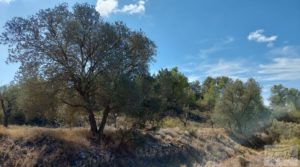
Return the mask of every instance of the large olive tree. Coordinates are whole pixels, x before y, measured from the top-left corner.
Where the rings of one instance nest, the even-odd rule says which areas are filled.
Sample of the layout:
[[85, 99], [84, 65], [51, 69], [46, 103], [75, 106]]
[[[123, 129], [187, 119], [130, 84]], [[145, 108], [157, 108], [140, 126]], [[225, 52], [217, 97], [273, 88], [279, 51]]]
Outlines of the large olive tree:
[[[109, 23], [103, 21], [94, 6], [86, 4], [76, 4], [71, 11], [66, 4], [62, 4], [50, 9], [42, 10], [28, 18], [16, 17], [12, 19], [5, 24], [5, 31], [1, 34], [0, 42], [9, 46], [8, 62], [19, 62], [21, 65], [20, 70], [26, 74], [34, 72], [48, 80], [63, 84], [65, 89], [73, 89], [82, 100], [82, 103], [75, 103], [62, 99], [66, 103], [72, 106], [84, 108], [88, 115], [90, 127], [93, 134], [102, 134], [111, 106], [110, 98], [102, 100], [99, 104], [98, 93], [101, 88], [99, 81], [112, 83], [120, 76], [125, 76], [132, 78], [148, 72], [148, 64], [152, 59], [155, 53], [155, 44], [145, 36], [142, 32], [132, 31], [121, 22]], [[105, 109], [99, 128], [95, 119], [94, 112], [100, 110], [101, 108]]]

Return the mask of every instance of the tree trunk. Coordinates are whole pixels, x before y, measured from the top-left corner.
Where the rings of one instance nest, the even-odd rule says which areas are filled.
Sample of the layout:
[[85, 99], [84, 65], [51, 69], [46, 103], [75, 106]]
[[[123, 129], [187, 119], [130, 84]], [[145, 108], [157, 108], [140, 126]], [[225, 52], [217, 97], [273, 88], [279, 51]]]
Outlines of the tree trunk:
[[99, 136], [99, 140], [100, 139], [103, 137], [103, 133], [106, 123], [110, 110], [110, 107], [111, 106], [107, 105], [104, 111], [100, 125], [98, 132]]
[[117, 114], [115, 112], [113, 115], [114, 127], [117, 128]]
[[3, 120], [3, 126], [7, 128], [8, 126], [8, 118], [10, 114], [11, 108], [11, 106], [9, 102], [7, 108], [4, 103], [4, 101], [2, 98], [0, 101], [1, 101], [1, 105], [3, 112], [3, 117], [4, 115]]
[[93, 111], [94, 110], [88, 109], [87, 111], [89, 115], [88, 114], [89, 119], [89, 123], [90, 125], [91, 131], [93, 134], [94, 135], [98, 134], [97, 133], [97, 126], [95, 118]]
[[4, 112], [3, 125], [3, 126], [7, 128], [8, 126], [8, 115]]

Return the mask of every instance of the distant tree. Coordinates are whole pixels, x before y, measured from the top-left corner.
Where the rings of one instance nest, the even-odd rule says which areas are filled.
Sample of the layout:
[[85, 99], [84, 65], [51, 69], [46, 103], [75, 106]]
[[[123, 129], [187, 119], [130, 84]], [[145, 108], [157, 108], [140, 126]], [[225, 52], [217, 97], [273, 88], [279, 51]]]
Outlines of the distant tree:
[[23, 113], [25, 114], [26, 122], [30, 124], [40, 125], [44, 125], [49, 123], [54, 124], [57, 115], [58, 103], [58, 99], [56, 96], [56, 90], [51, 86], [53, 85], [48, 85], [47, 81], [37, 77], [31, 77], [33, 78], [28, 78], [21, 81], [20, 82], [20, 89], [17, 101], [18, 106]]
[[1, 107], [3, 114], [3, 125], [4, 127], [8, 127], [9, 118], [11, 115], [13, 110], [16, 106], [16, 101], [18, 89], [19, 88], [15, 85], [10, 85], [8, 86], [2, 86], [0, 89], [0, 99]]
[[202, 87], [202, 98], [198, 100], [198, 104], [208, 111], [211, 112], [212, 112], [216, 104], [217, 100], [224, 92], [225, 88], [228, 85], [226, 84], [232, 83], [232, 79], [229, 78], [224, 76], [223, 76], [215, 78], [209, 77], [208, 76], [205, 80]]
[[282, 107], [286, 105], [287, 96], [288, 90], [287, 88], [283, 87], [283, 85], [279, 84], [280, 85], [275, 85], [271, 88], [271, 92], [272, 94], [270, 98], [270, 105], [273, 106], [282, 106]]
[[228, 84], [225, 89], [223, 95], [219, 99], [215, 109], [215, 113], [214, 115], [225, 127], [233, 132], [237, 132], [241, 134], [246, 134], [254, 129], [258, 128], [257, 124], [257, 120], [265, 111], [261, 95], [261, 90], [259, 85], [254, 79], [250, 79], [245, 83], [239, 80], [234, 81], [232, 84]]
[[174, 68], [170, 70], [166, 69], [163, 69], [159, 71], [157, 76], [156, 77], [156, 82], [157, 82], [156, 86], [158, 90], [158, 95], [161, 100], [162, 109], [165, 114], [167, 115], [176, 116], [180, 115], [183, 116], [184, 120], [186, 120], [189, 108], [189, 106], [195, 103], [195, 95], [189, 85], [188, 80], [183, 74], [179, 72], [177, 68]]
[[271, 88], [270, 105], [273, 111], [273, 116], [277, 119], [283, 121], [296, 122], [300, 122], [300, 91], [296, 89], [292, 88], [287, 88], [280, 84], [279, 85], [275, 85]]
[[232, 83], [233, 82], [231, 78], [224, 76], [219, 76], [221, 77], [211, 78], [213, 77], [208, 77], [205, 79], [201, 88], [201, 98], [197, 99], [197, 104], [200, 108], [202, 110], [208, 111], [207, 116], [207, 120], [211, 125], [213, 129], [215, 121], [213, 117], [212, 118], [212, 113], [220, 96], [222, 96], [227, 85]]
[[[97, 134], [101, 137], [105, 126], [107, 117], [111, 110], [111, 99], [103, 100], [99, 105], [98, 94], [100, 91], [99, 80], [108, 84], [113, 84], [122, 76], [133, 78], [137, 76], [148, 72], [148, 65], [155, 53], [155, 44], [145, 36], [144, 33], [129, 30], [123, 23], [108, 23], [103, 21], [94, 6], [86, 4], [76, 4], [70, 12], [67, 5], [63, 4], [50, 9], [42, 10], [30, 17], [26, 18], [16, 17], [6, 23], [5, 30], [1, 35], [0, 42], [4, 44], [8, 44], [10, 49], [10, 55], [8, 59], [11, 62], [21, 62], [20, 70], [23, 72], [29, 71], [36, 71], [40, 76], [44, 77], [48, 80], [63, 84], [66, 88], [74, 90], [83, 101], [79, 104], [74, 104], [70, 101], [64, 100], [64, 102], [74, 107], [79, 107], [84, 108], [88, 116], [90, 127], [93, 134]], [[98, 129], [94, 114], [95, 111], [98, 111], [102, 108], [104, 108], [102, 119]]]
[[201, 95], [201, 85], [199, 81], [197, 80], [189, 83], [190, 87], [193, 92], [195, 96], [196, 100], [200, 99]]
[[216, 81], [215, 79], [211, 77], [207, 77], [204, 81], [202, 87], [201, 94], [201, 98], [197, 100], [198, 105], [202, 107], [204, 109], [210, 112], [211, 112], [215, 105], [218, 95], [218, 94], [216, 86]]
[[224, 93], [224, 91], [227, 85], [232, 83], [234, 81], [230, 78], [225, 76], [221, 76], [216, 78], [216, 83], [217, 91], [219, 95], [219, 96]]
[[153, 127], [155, 125], [154, 124], [159, 122], [161, 120], [159, 119], [161, 112], [161, 103], [160, 98], [156, 95], [158, 95], [158, 91], [155, 87], [155, 78], [151, 76], [147, 75], [139, 77], [135, 80], [139, 93], [139, 97], [141, 103], [141, 107], [139, 111], [139, 112], [132, 113], [138, 118], [140, 126], [145, 126], [145, 122], [149, 121]]
[[288, 91], [286, 100], [288, 105], [289, 104], [290, 104], [294, 106], [296, 110], [299, 110], [300, 112], [300, 91], [294, 88], [290, 88]]

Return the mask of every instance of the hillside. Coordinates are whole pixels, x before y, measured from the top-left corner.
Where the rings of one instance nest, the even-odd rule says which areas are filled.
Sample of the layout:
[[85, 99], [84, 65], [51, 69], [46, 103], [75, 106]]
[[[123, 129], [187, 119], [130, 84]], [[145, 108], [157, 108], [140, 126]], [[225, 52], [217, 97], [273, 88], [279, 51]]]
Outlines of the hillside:
[[227, 136], [222, 129], [215, 129], [205, 128], [197, 130], [181, 130], [178, 128], [165, 128], [155, 131], [142, 131], [136, 132], [134, 140], [121, 143], [117, 137], [120, 133], [110, 127], [106, 129], [106, 133], [112, 142], [107, 143], [100, 146], [90, 142], [88, 130], [83, 128], [63, 129], [62, 128], [56, 129], [19, 126], [13, 126], [8, 129], [0, 128], [0, 162], [1, 166], [75, 166], [170, 166], [205, 166], [209, 167], [216, 166], [260, 166], [263, 162], [259, 152], [243, 147], [236, 143]]

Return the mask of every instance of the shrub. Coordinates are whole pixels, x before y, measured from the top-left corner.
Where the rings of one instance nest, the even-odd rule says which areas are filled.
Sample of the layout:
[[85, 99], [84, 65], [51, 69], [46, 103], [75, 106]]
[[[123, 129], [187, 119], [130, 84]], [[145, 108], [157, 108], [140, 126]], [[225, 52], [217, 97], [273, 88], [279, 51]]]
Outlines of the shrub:
[[162, 121], [161, 126], [167, 128], [173, 128], [177, 127], [184, 128], [184, 123], [178, 118], [169, 117], [165, 117]]
[[279, 121], [290, 122], [300, 123], [300, 111], [296, 109], [293, 105], [289, 105], [285, 106], [277, 106], [273, 107], [272, 116]]
[[273, 139], [274, 140], [278, 142], [282, 140], [288, 140], [294, 138], [299, 138], [300, 140], [300, 125], [295, 123], [282, 122], [278, 121], [274, 120], [276, 121], [273, 121], [271, 126], [267, 129], [267, 132]]

